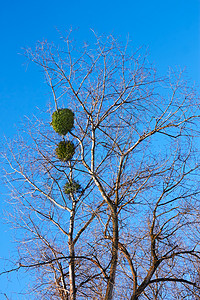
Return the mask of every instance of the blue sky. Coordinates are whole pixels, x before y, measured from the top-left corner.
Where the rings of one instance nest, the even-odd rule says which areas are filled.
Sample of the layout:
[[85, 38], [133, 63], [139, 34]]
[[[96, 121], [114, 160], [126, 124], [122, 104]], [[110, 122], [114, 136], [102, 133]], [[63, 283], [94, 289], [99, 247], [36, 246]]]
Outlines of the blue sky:
[[[175, 67], [186, 68], [189, 78], [198, 85], [200, 84], [200, 0], [189, 1], [177, 0], [169, 0], [165, 1], [151, 0], [136, 1], [132, 0], [98, 1], [84, 1], [78, 0], [74, 1], [64, 0], [51, 1], [41, 0], [29, 1], [21, 0], [15, 1], [8, 0], [1, 2], [0, 17], [1, 38], [0, 57], [1, 62], [0, 77], [0, 137], [6, 136], [12, 138], [16, 132], [16, 128], [25, 115], [30, 116], [38, 113], [38, 109], [45, 109], [50, 99], [50, 95], [46, 86], [40, 70], [33, 65], [27, 66], [24, 59], [22, 47], [33, 47], [38, 40], [46, 39], [50, 41], [58, 40], [58, 31], [63, 32], [71, 27], [78, 30], [76, 34], [76, 40], [81, 42], [85, 41], [89, 42], [92, 37], [91, 28], [98, 34], [113, 34], [124, 42], [128, 36], [136, 48], [143, 45], [149, 49], [149, 59], [157, 68], [162, 75], [166, 73], [169, 67]], [[23, 281], [15, 276], [7, 278], [5, 275], [0, 281], [0, 293], [6, 291], [11, 299], [26, 299], [26, 296], [18, 296], [12, 291], [19, 291], [23, 286]], [[16, 251], [12, 242], [12, 232], [9, 226], [5, 224], [1, 217], [0, 226], [1, 240], [0, 257], [7, 257], [9, 253]], [[5, 201], [6, 189], [1, 185], [0, 206], [1, 211], [9, 209]]]

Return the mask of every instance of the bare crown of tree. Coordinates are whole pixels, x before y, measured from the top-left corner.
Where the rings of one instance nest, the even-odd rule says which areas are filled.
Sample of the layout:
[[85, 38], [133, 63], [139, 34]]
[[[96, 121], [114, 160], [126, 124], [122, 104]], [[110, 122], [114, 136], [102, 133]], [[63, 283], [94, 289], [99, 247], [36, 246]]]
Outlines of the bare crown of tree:
[[23, 231], [24, 240], [20, 237], [19, 257], [20, 265], [12, 270], [24, 268], [34, 272], [35, 279], [30, 285], [30, 289], [38, 299], [96, 299], [100, 300], [123, 299], [135, 300], [140, 299], [200, 299], [199, 190], [199, 99], [193, 87], [185, 82], [183, 74], [170, 71], [165, 78], [159, 78], [155, 70], [150, 64], [144, 51], [140, 49], [132, 53], [129, 45], [123, 46], [112, 37], [97, 37], [94, 46], [85, 45], [76, 49], [75, 42], [68, 36], [59, 47], [45, 41], [37, 44], [35, 51], [27, 49], [25, 55], [43, 70], [48, 85], [52, 91], [53, 101], [49, 119], [30, 121], [26, 131], [28, 138], [11, 143], [5, 157], [8, 163], [7, 177], [16, 205], [15, 225]]

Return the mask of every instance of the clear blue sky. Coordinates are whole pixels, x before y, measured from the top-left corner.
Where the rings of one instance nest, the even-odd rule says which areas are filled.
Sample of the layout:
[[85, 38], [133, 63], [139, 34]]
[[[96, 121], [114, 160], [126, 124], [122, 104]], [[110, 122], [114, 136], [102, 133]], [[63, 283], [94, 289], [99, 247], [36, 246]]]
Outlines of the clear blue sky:
[[[24, 64], [25, 60], [21, 54], [23, 47], [33, 47], [37, 41], [45, 39], [52, 41], [58, 38], [58, 30], [63, 32], [71, 27], [78, 30], [76, 36], [77, 41], [89, 41], [92, 35], [90, 29], [94, 29], [99, 34], [112, 34], [124, 40], [129, 36], [136, 48], [143, 45], [148, 47], [150, 54], [149, 60], [156, 65], [159, 72], [163, 74], [167, 72], [168, 66], [186, 68], [189, 76], [196, 84], [200, 85], [200, 0], [168, 0], [164, 1], [158, 0], [136, 0], [94, 1], [44, 0], [36, 1], [15, 0], [1, 1], [0, 18], [1, 41], [0, 54], [1, 65], [0, 72], [0, 136], [14, 137], [16, 130], [16, 126], [22, 120], [24, 115], [29, 116], [37, 112], [36, 106], [44, 110], [50, 98], [42, 76], [39, 70], [34, 65], [27, 68]], [[5, 257], [16, 249], [12, 243], [11, 231], [1, 217], [0, 226], [1, 240], [0, 257]], [[15, 277], [7, 279], [4, 275], [4, 278], [0, 278], [0, 293], [6, 291], [11, 299], [28, 299], [27, 296], [18, 296], [11, 291], [19, 291], [23, 284]], [[1, 212], [8, 209], [4, 202], [6, 190], [1, 186], [0, 205]], [[5, 298], [0, 294], [0, 300]]]

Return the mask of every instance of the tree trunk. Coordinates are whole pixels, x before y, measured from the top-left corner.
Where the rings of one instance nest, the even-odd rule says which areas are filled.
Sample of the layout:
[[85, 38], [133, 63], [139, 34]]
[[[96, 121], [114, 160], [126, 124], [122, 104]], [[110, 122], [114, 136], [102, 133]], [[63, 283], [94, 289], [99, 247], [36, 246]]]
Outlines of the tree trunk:
[[74, 252], [73, 245], [72, 245], [68, 247], [70, 248], [70, 253], [69, 270], [69, 274], [70, 290], [70, 300], [74, 300], [76, 299], [76, 295], [75, 278], [75, 273], [74, 266], [75, 268], [74, 259], [75, 254]]
[[115, 207], [112, 212], [112, 218], [113, 230], [112, 249], [112, 255], [110, 272], [109, 279], [107, 286], [105, 298], [105, 300], [109, 300], [113, 299], [113, 292], [114, 288], [116, 271], [118, 258], [118, 243], [119, 239], [118, 234], [118, 221], [117, 210]]
[[138, 300], [138, 296], [134, 295], [132, 295], [131, 298], [131, 300]]
[[69, 274], [70, 292], [70, 300], [75, 300], [76, 298], [76, 294], [75, 277], [75, 264], [74, 259], [75, 255], [73, 239], [74, 222], [75, 210], [75, 203], [74, 201], [73, 206], [71, 213], [70, 219], [69, 236], [69, 242], [68, 240], [69, 248], [69, 253], [70, 257], [69, 264]]

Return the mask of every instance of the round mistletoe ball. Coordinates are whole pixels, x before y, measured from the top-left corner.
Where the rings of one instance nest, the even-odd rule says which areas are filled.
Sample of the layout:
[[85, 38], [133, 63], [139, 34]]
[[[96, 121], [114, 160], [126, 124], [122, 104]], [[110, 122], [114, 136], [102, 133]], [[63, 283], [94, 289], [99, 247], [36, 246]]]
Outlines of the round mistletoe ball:
[[53, 128], [57, 133], [61, 135], [65, 135], [73, 128], [74, 122], [74, 113], [69, 109], [59, 109], [53, 113], [52, 116], [52, 122], [51, 124]]
[[59, 141], [58, 147], [57, 145], [56, 152], [57, 156], [59, 159], [60, 160], [64, 162], [69, 161], [73, 156], [75, 152], [75, 148], [73, 143], [69, 141], [61, 141], [60, 143]]
[[81, 193], [81, 188], [80, 184], [77, 181], [71, 180], [67, 182], [64, 187], [64, 193], [68, 195], [71, 193]]

